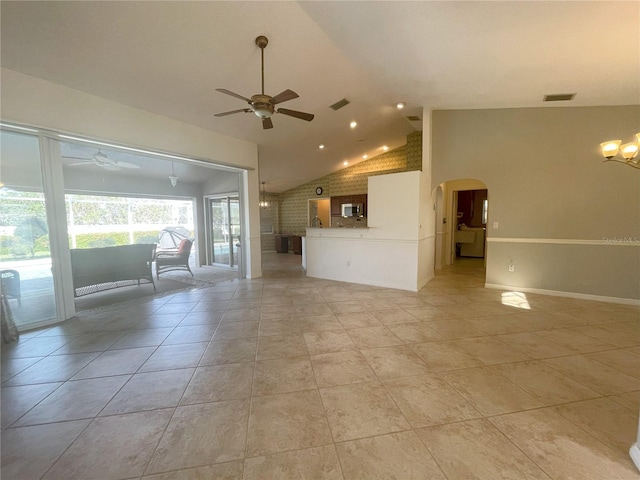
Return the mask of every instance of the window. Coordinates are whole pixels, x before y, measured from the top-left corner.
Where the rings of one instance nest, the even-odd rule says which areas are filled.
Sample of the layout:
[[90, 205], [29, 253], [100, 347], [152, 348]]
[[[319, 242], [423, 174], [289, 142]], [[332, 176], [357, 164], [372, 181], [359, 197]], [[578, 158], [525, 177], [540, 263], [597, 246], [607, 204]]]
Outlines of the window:
[[194, 216], [192, 200], [172, 200], [130, 197], [102, 196], [65, 194], [70, 248], [90, 248], [142, 243], [158, 243], [160, 231], [167, 227], [182, 228], [189, 232], [191, 237], [194, 237]]

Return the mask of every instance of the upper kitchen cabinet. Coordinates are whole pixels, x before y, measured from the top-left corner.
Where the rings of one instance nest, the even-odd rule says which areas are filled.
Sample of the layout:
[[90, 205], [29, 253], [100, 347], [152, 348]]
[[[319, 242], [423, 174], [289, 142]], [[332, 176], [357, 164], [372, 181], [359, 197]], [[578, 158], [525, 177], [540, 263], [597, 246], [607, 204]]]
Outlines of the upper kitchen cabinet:
[[367, 194], [360, 194], [356, 195], [337, 196], [331, 197], [331, 216], [344, 216], [343, 209], [343, 205], [363, 205], [360, 214], [362, 216], [367, 216]]

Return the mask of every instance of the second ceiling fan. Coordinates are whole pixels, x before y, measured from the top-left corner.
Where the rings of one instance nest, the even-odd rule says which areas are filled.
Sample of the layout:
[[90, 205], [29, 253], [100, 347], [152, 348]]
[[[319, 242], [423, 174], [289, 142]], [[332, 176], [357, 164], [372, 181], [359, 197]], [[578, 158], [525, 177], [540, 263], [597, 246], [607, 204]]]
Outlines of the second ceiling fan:
[[308, 121], [313, 120], [314, 116], [313, 114], [282, 108], [275, 109], [275, 105], [300, 97], [298, 94], [288, 89], [272, 97], [264, 93], [264, 49], [268, 43], [267, 37], [260, 35], [255, 40], [256, 45], [261, 49], [261, 65], [262, 93], [253, 95], [250, 99], [225, 89], [218, 88], [216, 91], [238, 98], [245, 101], [249, 104], [249, 108], [244, 108], [216, 114], [215, 116], [219, 117], [242, 112], [247, 113], [252, 112], [257, 116], [262, 119], [263, 129], [268, 129], [273, 128], [273, 123], [270, 117], [275, 113], [279, 113]]

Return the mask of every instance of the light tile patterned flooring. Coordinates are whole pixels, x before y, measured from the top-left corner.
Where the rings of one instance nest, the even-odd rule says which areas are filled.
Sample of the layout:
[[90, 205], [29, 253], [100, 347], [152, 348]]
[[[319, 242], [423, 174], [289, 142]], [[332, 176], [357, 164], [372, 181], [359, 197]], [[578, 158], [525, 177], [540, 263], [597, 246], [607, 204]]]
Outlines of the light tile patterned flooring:
[[226, 280], [208, 288], [197, 288], [164, 297], [153, 297], [83, 313], [81, 317], [55, 327], [23, 335], [18, 343], [2, 347], [2, 479], [94, 479], [131, 478], [176, 479], [488, 479], [639, 479], [639, 474], [626, 453], [636, 438], [640, 405], [640, 310], [636, 307], [483, 289], [483, 270], [465, 264], [443, 271], [418, 294], [307, 278], [300, 271], [298, 256], [266, 254], [265, 278], [251, 281]]

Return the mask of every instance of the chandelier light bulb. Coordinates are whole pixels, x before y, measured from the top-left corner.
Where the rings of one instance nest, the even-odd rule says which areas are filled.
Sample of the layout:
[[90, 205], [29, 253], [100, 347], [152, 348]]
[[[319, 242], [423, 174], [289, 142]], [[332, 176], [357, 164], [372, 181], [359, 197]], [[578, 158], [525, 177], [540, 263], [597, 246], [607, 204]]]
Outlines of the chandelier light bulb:
[[609, 140], [611, 141], [604, 142], [600, 144], [602, 154], [604, 157], [609, 159], [617, 155], [621, 141], [622, 140]]
[[625, 144], [620, 147], [621, 153], [624, 159], [626, 160], [630, 160], [636, 157], [638, 153], [639, 148], [637, 143], [633, 142], [635, 143], [629, 143]]
[[635, 133], [636, 141], [627, 143], [621, 145], [621, 140], [611, 140], [601, 143], [600, 146], [601, 153], [605, 160], [606, 161], [615, 161], [640, 169], [640, 163], [636, 158], [640, 152], [640, 133]]

